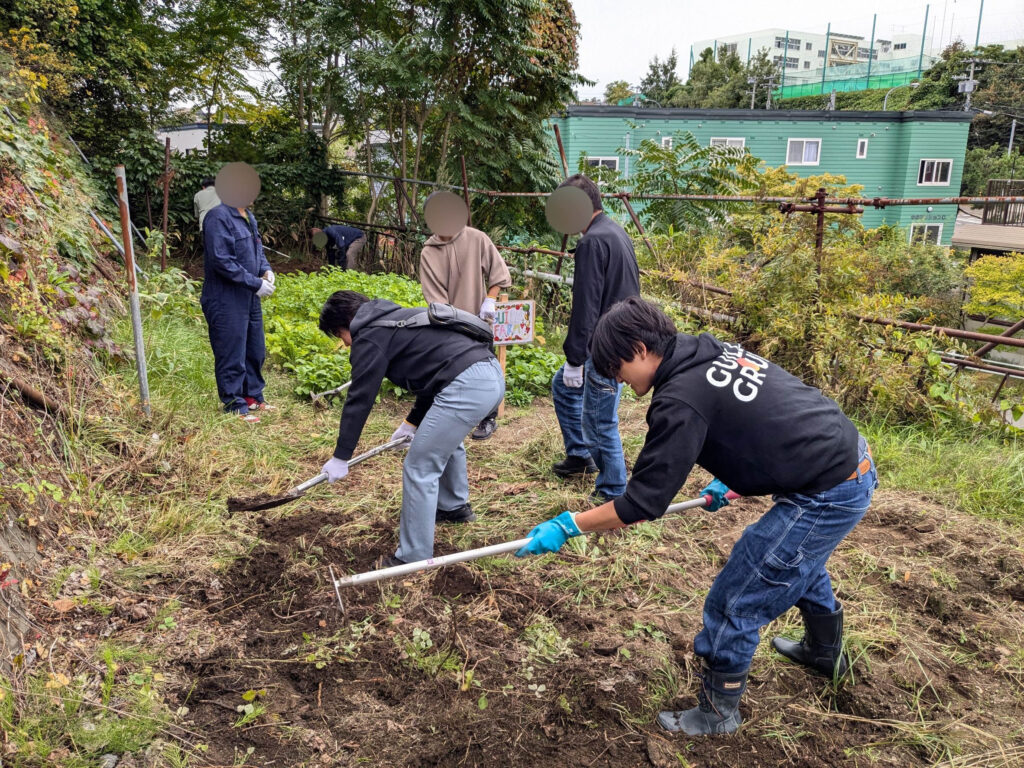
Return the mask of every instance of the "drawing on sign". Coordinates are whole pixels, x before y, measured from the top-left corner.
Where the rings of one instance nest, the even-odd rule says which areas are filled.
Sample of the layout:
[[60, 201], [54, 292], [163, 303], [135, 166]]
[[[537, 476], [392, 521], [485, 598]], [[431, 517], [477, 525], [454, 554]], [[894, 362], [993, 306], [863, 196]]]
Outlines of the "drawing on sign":
[[530, 343], [534, 337], [534, 324], [535, 302], [531, 300], [520, 300], [518, 301], [505, 301], [496, 303], [494, 330], [494, 343], [498, 346]]

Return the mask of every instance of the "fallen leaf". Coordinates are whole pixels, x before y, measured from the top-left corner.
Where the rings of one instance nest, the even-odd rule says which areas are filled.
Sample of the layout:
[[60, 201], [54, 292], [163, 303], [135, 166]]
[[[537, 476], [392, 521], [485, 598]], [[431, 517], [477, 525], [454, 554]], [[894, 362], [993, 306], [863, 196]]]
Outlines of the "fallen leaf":
[[63, 598], [55, 601], [50, 606], [59, 612], [64, 613], [72, 610], [75, 606], [75, 602], [67, 598]]

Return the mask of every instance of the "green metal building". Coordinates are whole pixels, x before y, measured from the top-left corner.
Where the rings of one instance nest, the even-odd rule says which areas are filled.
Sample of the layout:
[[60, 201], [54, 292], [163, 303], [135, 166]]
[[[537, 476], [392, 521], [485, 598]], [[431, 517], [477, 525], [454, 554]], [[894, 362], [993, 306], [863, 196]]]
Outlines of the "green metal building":
[[[849, 184], [862, 184], [864, 197], [929, 198], [953, 196], [959, 193], [971, 115], [961, 112], [793, 111], [664, 109], [575, 104], [551, 121], [558, 125], [571, 172], [578, 167], [580, 157], [586, 155], [588, 164], [613, 167], [628, 181], [632, 159], [621, 153], [623, 148], [636, 148], [645, 138], [668, 144], [676, 133], [691, 132], [700, 143], [742, 147], [772, 167], [785, 165], [788, 171], [802, 177], [831, 173], [845, 176]], [[880, 210], [866, 209], [862, 223], [869, 228], [887, 224], [905, 227], [909, 238], [950, 245], [957, 213], [956, 205], [900, 206]]]

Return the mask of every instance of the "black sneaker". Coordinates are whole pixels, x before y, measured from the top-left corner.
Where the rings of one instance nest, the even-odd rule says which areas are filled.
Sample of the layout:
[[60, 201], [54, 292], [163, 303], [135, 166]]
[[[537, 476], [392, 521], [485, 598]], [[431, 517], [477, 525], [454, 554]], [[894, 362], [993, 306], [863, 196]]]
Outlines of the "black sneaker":
[[482, 420], [472, 432], [470, 436], [472, 440], [485, 440], [491, 437], [496, 430], [496, 422], [495, 418], [488, 416]]
[[437, 509], [435, 518], [437, 523], [464, 523], [476, 521], [477, 517], [473, 512], [471, 507], [468, 503], [454, 510], [447, 510]]
[[599, 470], [591, 457], [569, 456], [563, 460], [552, 465], [552, 470], [555, 475], [563, 479], [591, 474], [597, 474]]
[[375, 562], [375, 570], [378, 570], [406, 564], [404, 561], [392, 555], [381, 555]]

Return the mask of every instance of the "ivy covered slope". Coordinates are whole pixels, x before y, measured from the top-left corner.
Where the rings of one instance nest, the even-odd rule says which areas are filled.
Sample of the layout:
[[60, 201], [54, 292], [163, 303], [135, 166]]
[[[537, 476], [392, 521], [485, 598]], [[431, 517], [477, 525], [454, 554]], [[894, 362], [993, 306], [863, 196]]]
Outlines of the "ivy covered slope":
[[[80, 609], [95, 599], [95, 590], [113, 569], [109, 553], [84, 566], [80, 556], [126, 534], [129, 528], [111, 516], [108, 502], [124, 493], [123, 474], [135, 461], [150, 432], [136, 428], [136, 400], [113, 391], [106, 373], [121, 355], [108, 333], [123, 314], [123, 264], [90, 219], [90, 209], [118, 231], [77, 154], [64, 140], [38, 104], [46, 80], [0, 62], [0, 171], [0, 506], [0, 734], [0, 763], [16, 765], [95, 766], [102, 751], [140, 749], [163, 727], [164, 709], [153, 692], [153, 671], [147, 671], [143, 654], [82, 629]], [[131, 717], [115, 716], [114, 711], [131, 711]], [[96, 606], [112, 615], [112, 606]]]
[[[426, 306], [419, 284], [407, 278], [393, 274], [368, 274], [326, 267], [319, 272], [282, 274], [278, 279], [276, 292], [263, 303], [267, 348], [270, 359], [295, 377], [294, 393], [301, 396], [334, 388], [351, 379], [347, 350], [318, 329], [319, 312], [326, 298], [339, 289], [354, 290], [373, 298], [389, 299], [403, 306]], [[507, 361], [507, 400], [514, 405], [525, 405], [536, 396], [546, 395], [553, 375], [564, 359], [536, 344], [509, 347]], [[398, 388], [386, 382], [385, 391], [399, 392]], [[544, 330], [538, 326], [535, 333], [542, 336]]]

